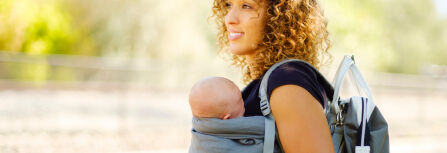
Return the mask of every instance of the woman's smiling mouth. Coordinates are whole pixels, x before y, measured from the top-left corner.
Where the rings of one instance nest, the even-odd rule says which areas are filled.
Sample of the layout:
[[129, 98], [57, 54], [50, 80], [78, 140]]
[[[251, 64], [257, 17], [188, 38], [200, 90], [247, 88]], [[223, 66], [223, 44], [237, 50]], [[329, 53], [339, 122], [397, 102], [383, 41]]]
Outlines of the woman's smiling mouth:
[[239, 32], [231, 30], [232, 31], [229, 31], [228, 39], [231, 40], [229, 41], [235, 40], [243, 36], [244, 33], [243, 32]]

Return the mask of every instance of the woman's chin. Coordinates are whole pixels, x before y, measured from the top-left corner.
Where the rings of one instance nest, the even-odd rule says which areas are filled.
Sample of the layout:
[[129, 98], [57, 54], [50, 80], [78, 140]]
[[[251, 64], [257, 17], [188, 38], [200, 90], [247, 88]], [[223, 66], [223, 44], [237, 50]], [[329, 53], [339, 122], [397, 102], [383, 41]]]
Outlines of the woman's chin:
[[247, 55], [252, 54], [257, 50], [253, 48], [257, 48], [256, 47], [245, 44], [235, 43], [231, 43], [230, 41], [229, 48], [230, 52], [235, 55]]
[[250, 54], [251, 51], [248, 50], [235, 47], [230, 47], [230, 50], [232, 54], [237, 55], [245, 55]]
[[231, 50], [231, 53], [234, 55], [242, 55], [244, 54], [240, 54], [242, 53], [236, 50]]

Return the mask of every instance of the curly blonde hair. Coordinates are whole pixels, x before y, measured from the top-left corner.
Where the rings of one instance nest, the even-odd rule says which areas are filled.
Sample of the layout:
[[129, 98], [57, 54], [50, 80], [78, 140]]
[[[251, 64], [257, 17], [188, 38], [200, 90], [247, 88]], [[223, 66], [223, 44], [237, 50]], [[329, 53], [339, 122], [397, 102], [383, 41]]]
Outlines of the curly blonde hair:
[[326, 54], [330, 62], [332, 58], [328, 51], [330, 47], [330, 42], [328, 37], [327, 22], [320, 8], [315, 0], [268, 0], [267, 5], [266, 22], [262, 41], [258, 47], [264, 49], [255, 53], [255, 62], [249, 64], [244, 56], [234, 55], [227, 51], [229, 45], [228, 32], [225, 23], [225, 16], [227, 13], [226, 4], [227, 0], [215, 0], [212, 8], [213, 16], [219, 28], [218, 36], [219, 48], [219, 53], [224, 53], [230, 56], [234, 65], [243, 71], [243, 82], [247, 83], [255, 79], [259, 79], [263, 74], [269, 68], [274, 64], [284, 59], [288, 58], [301, 59], [311, 64], [318, 69]]

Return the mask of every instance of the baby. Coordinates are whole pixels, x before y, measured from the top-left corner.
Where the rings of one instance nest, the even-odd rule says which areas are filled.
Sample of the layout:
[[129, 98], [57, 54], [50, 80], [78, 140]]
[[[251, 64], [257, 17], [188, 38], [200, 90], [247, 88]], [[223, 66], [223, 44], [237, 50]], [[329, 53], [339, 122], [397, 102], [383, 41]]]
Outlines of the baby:
[[190, 92], [189, 98], [189, 102], [192, 112], [193, 116], [203, 118], [218, 118], [223, 120], [235, 118], [243, 116], [245, 111], [244, 104], [241, 93], [238, 87], [231, 81], [225, 78], [221, 77], [210, 77], [201, 80], [195, 84], [192, 88]]

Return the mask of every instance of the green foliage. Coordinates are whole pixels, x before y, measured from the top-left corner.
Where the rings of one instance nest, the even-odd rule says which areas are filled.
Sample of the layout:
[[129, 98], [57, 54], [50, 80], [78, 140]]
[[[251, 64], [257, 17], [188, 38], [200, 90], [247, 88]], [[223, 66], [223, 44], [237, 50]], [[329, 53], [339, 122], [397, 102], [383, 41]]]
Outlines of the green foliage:
[[[4, 51], [23, 52], [29, 55], [40, 56], [50, 54], [65, 54], [88, 55], [93, 55], [97, 54], [93, 41], [85, 30], [75, 26], [71, 16], [70, 12], [66, 12], [61, 2], [56, 0], [43, 0], [39, 1], [29, 0], [2, 0], [0, 3], [0, 21], [3, 22], [0, 26], [0, 50]], [[48, 78], [51, 71], [50, 66], [46, 64], [46, 60], [41, 60], [41, 64], [24, 64], [6, 68], [13, 75], [15, 79], [24, 80], [43, 81]]]
[[341, 53], [352, 53], [363, 59], [365, 67], [380, 71], [402, 73], [418, 73], [424, 64], [447, 64], [447, 60], [445, 42], [447, 42], [446, 27], [446, 23], [436, 16], [435, 9], [431, 1], [397, 0], [390, 1], [386, 0], [364, 0], [360, 1], [354, 0], [344, 0], [340, 1], [324, 0], [323, 2], [329, 22], [329, 27], [331, 35], [334, 39], [333, 45], [333, 51]]
[[[211, 15], [211, 9], [212, 1], [202, 1], [195, 3], [191, 3], [180, 0], [168, 1], [145, 0], [129, 1], [114, 0], [105, 2], [101, 0], [0, 0], [0, 51], [20, 52], [36, 57], [41, 64], [1, 64], [0, 71], [10, 78], [21, 80], [32, 80], [36, 82], [43, 82], [48, 79], [59, 80], [68, 80], [77, 79], [73, 69], [61, 67], [51, 67], [46, 64], [45, 55], [52, 54], [60, 54], [98, 56], [109, 56], [146, 57], [168, 63], [181, 59], [187, 61], [199, 60], [200, 63], [215, 56], [216, 44], [216, 27], [206, 23], [206, 18]], [[377, 71], [404, 73], [418, 73], [424, 64], [436, 64], [447, 65], [447, 19], [438, 17], [431, 1], [401, 0], [320, 0], [329, 22], [329, 29], [332, 40], [332, 47], [331, 52], [337, 57], [349, 53], [355, 54], [360, 61], [360, 66]]]
[[[2, 0], [0, 11], [2, 21], [6, 21], [0, 32], [0, 50], [15, 51], [25, 52], [32, 55], [59, 54], [70, 54], [95, 55], [93, 42], [85, 30], [75, 26], [71, 16], [69, 12], [64, 11], [63, 3], [56, 0], [44, 0], [40, 1], [26, 0]], [[79, 52], [76, 51], [81, 48], [87, 51]]]

